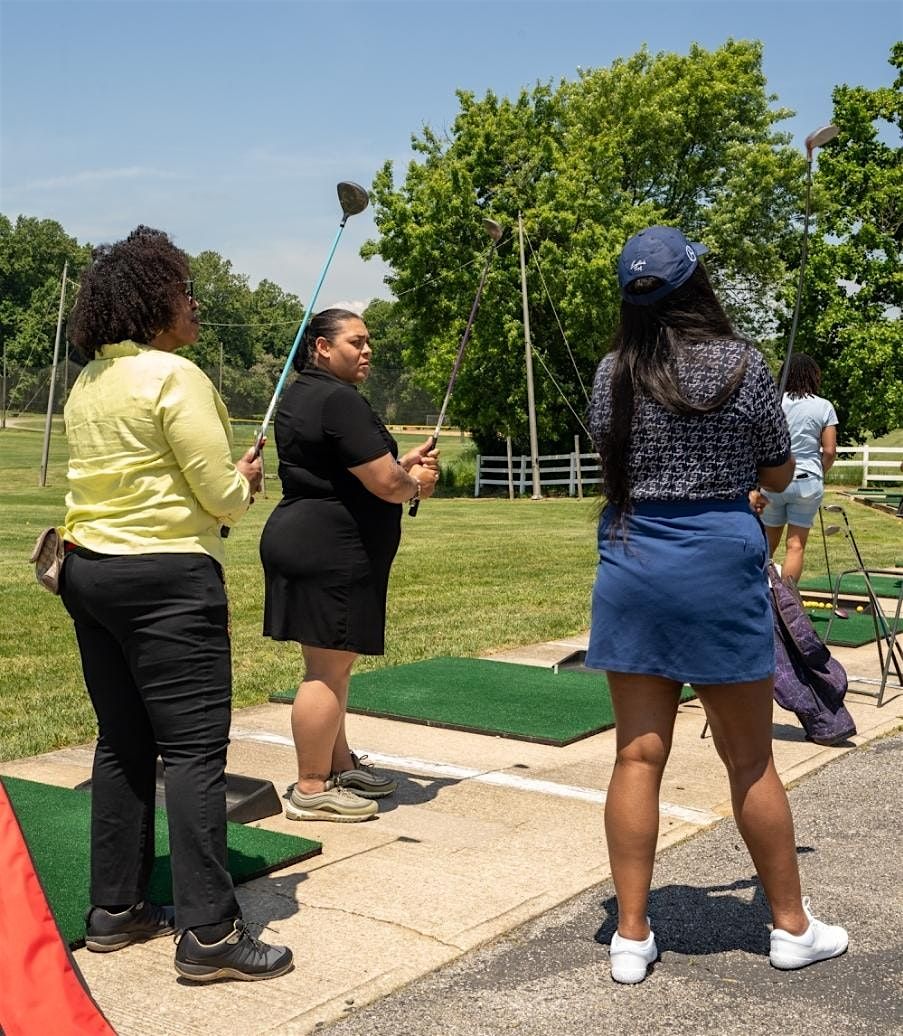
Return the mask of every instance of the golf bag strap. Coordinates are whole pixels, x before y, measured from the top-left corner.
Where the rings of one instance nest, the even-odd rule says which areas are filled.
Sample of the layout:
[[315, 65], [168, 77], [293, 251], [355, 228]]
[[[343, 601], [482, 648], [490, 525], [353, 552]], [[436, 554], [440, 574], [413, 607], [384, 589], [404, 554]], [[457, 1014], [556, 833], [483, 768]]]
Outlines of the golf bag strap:
[[92, 997], [61, 935], [49, 906], [32, 858], [6, 789], [0, 779], [0, 894], [0, 1028], [6, 1036], [33, 1036], [39, 1032], [56, 1036], [115, 1036], [115, 1032]]

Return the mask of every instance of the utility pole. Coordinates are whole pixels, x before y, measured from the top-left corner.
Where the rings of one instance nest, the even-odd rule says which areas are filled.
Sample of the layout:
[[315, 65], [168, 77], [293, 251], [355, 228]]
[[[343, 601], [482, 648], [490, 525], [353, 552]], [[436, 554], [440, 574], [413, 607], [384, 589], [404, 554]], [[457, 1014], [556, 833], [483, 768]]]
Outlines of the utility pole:
[[42, 487], [46, 486], [46, 482], [50, 443], [54, 394], [63, 319], [68, 265], [68, 261], [65, 261], [62, 277], [60, 301], [55, 339], [47, 409], [39, 485]]
[[518, 222], [521, 278], [525, 343], [527, 388], [528, 410], [532, 474], [532, 499], [537, 500], [541, 498], [536, 421], [533, 379], [532, 355], [526, 275], [522, 213], [518, 212]]
[[219, 362], [218, 385], [218, 391], [221, 396], [222, 394], [223, 366], [224, 360], [224, 348], [222, 340], [220, 340], [219, 347]]

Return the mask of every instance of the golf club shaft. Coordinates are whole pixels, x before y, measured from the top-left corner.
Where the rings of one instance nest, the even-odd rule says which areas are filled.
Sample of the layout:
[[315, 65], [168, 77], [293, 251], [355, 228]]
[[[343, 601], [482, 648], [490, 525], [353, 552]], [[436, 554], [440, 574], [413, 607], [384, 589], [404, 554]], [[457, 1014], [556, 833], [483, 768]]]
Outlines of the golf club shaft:
[[[442, 406], [437, 421], [435, 428], [430, 438], [430, 449], [434, 449], [438, 441], [439, 436], [463, 357], [473, 326], [490, 266], [498, 244], [494, 240], [488, 252], [472, 307], [460, 342]], [[408, 514], [412, 517], [416, 516], [420, 504], [419, 497], [410, 504]]]
[[321, 271], [298, 330], [256, 438], [254, 449], [254, 455], [258, 457], [262, 449], [267, 429], [289, 373], [292, 363], [314, 310], [316, 300], [335, 252], [347, 219], [346, 214], [341, 221], [325, 263]]
[[789, 365], [792, 354], [800, 314], [807, 254], [811, 206], [812, 159], [810, 155], [807, 162], [807, 172], [805, 214], [797, 292], [786, 354], [781, 374], [778, 390], [778, 400], [782, 401], [789, 373]]
[[846, 530], [846, 534], [859, 566], [859, 570], [865, 582], [867, 595], [871, 604], [876, 634], [884, 639], [890, 646], [891, 640], [891, 634], [865, 564], [846, 514], [845, 510], [841, 510]]

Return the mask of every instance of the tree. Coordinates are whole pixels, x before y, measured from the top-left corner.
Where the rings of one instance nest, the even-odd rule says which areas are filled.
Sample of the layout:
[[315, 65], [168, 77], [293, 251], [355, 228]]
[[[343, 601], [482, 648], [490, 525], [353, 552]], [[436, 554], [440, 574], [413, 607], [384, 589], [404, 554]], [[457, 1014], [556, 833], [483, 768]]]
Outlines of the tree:
[[388, 423], [423, 424], [428, 415], [438, 412], [432, 394], [420, 384], [417, 371], [409, 366], [407, 359], [412, 342], [410, 322], [397, 302], [374, 299], [362, 315], [370, 334], [373, 351], [372, 370], [362, 390], [375, 410]]
[[903, 329], [900, 322], [903, 292], [903, 152], [882, 137], [899, 139], [903, 128], [903, 42], [892, 47], [890, 61], [898, 74], [893, 85], [872, 90], [840, 84], [833, 92], [833, 120], [841, 132], [821, 153], [814, 182], [819, 208], [817, 231], [812, 238], [796, 346], [816, 358], [823, 370], [823, 390], [837, 408], [841, 438], [853, 442], [903, 426]]
[[[711, 247], [709, 267], [745, 331], [767, 331], [771, 302], [787, 274], [784, 257], [794, 232], [792, 215], [799, 210], [803, 160], [773, 127], [790, 113], [769, 106], [758, 43], [730, 41], [713, 52], [694, 46], [687, 55], [639, 53], [608, 68], [582, 71], [576, 81], [538, 85], [513, 100], [458, 92], [460, 110], [447, 137], [441, 138], [428, 127], [412, 140], [420, 159], [409, 164], [403, 185], [395, 187], [391, 163], [386, 163], [373, 182], [374, 217], [380, 237], [364, 245], [363, 256], [379, 254], [393, 267], [389, 282], [410, 325], [408, 360], [419, 368], [422, 381], [440, 397], [471, 302], [486, 241], [480, 229], [480, 216], [492, 216], [506, 227], [452, 403], [452, 418], [467, 426], [486, 453], [509, 433], [523, 450], [528, 440], [519, 267], [516, 244], [517, 213], [522, 212], [530, 246], [531, 324], [535, 345], [578, 414], [585, 410], [584, 390], [610, 338], [619, 308], [614, 264], [625, 239], [651, 223], [675, 224]], [[540, 440], [544, 447], [568, 446], [581, 426], [542, 370], [537, 371], [536, 405]], [[558, 327], [559, 317], [577, 364], [573, 367]]]
[[56, 221], [19, 216], [14, 225], [6, 216], [0, 215], [0, 333], [6, 346], [7, 361], [12, 364], [45, 367], [51, 364], [64, 262], [69, 261], [68, 276], [73, 283], [67, 287], [65, 314], [70, 311], [76, 295], [74, 284], [82, 267], [90, 261], [91, 249], [89, 245], [80, 246]]
[[282, 358], [283, 363], [290, 349], [304, 315], [304, 307], [296, 295], [286, 292], [274, 282], [265, 279], [260, 281], [251, 296], [248, 318], [252, 325], [251, 330], [252, 349], [255, 360], [268, 355]]
[[221, 356], [224, 365], [237, 366], [247, 369], [254, 361], [254, 342], [248, 319], [252, 296], [247, 277], [233, 272], [231, 261], [222, 257], [216, 252], [207, 250], [190, 260], [194, 289], [200, 308], [201, 329], [197, 343], [183, 354], [209, 372], [219, 367]]

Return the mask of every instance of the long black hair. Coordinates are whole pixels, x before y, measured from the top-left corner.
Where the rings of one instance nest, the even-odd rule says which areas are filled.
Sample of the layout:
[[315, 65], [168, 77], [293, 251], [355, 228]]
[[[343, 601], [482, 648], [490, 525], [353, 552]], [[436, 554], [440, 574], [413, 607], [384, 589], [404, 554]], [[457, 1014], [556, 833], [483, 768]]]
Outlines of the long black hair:
[[[620, 322], [613, 339], [614, 362], [611, 377], [611, 414], [601, 451], [608, 502], [623, 516], [630, 510], [630, 480], [629, 459], [632, 421], [637, 394], [650, 397], [671, 412], [686, 415], [699, 415], [713, 411], [722, 405], [738, 387], [745, 373], [747, 360], [746, 353], [709, 401], [700, 403], [689, 400], [680, 386], [675, 362], [683, 347], [700, 342], [718, 340], [737, 340], [737, 335], [715, 294], [701, 261], [685, 283], [652, 305], [636, 305], [625, 299], [621, 305]], [[646, 294], [662, 286], [660, 278], [644, 277], [631, 282], [627, 290], [634, 294]]]
[[86, 362], [104, 345], [129, 340], [148, 345], [160, 332], [172, 327], [189, 272], [188, 258], [163, 231], [140, 225], [126, 239], [112, 244], [103, 244], [93, 250], [92, 263], [82, 271], [79, 291], [68, 325], [68, 337]]
[[793, 398], [798, 398], [817, 395], [821, 385], [821, 372], [819, 366], [812, 357], [804, 353], [794, 353], [790, 359], [785, 392]]
[[339, 308], [331, 308], [322, 311], [313, 316], [305, 329], [304, 335], [293, 358], [293, 367], [299, 373], [314, 366], [317, 339], [322, 337], [330, 341], [340, 332], [343, 324], [349, 319], [362, 320], [360, 315], [352, 311]]

